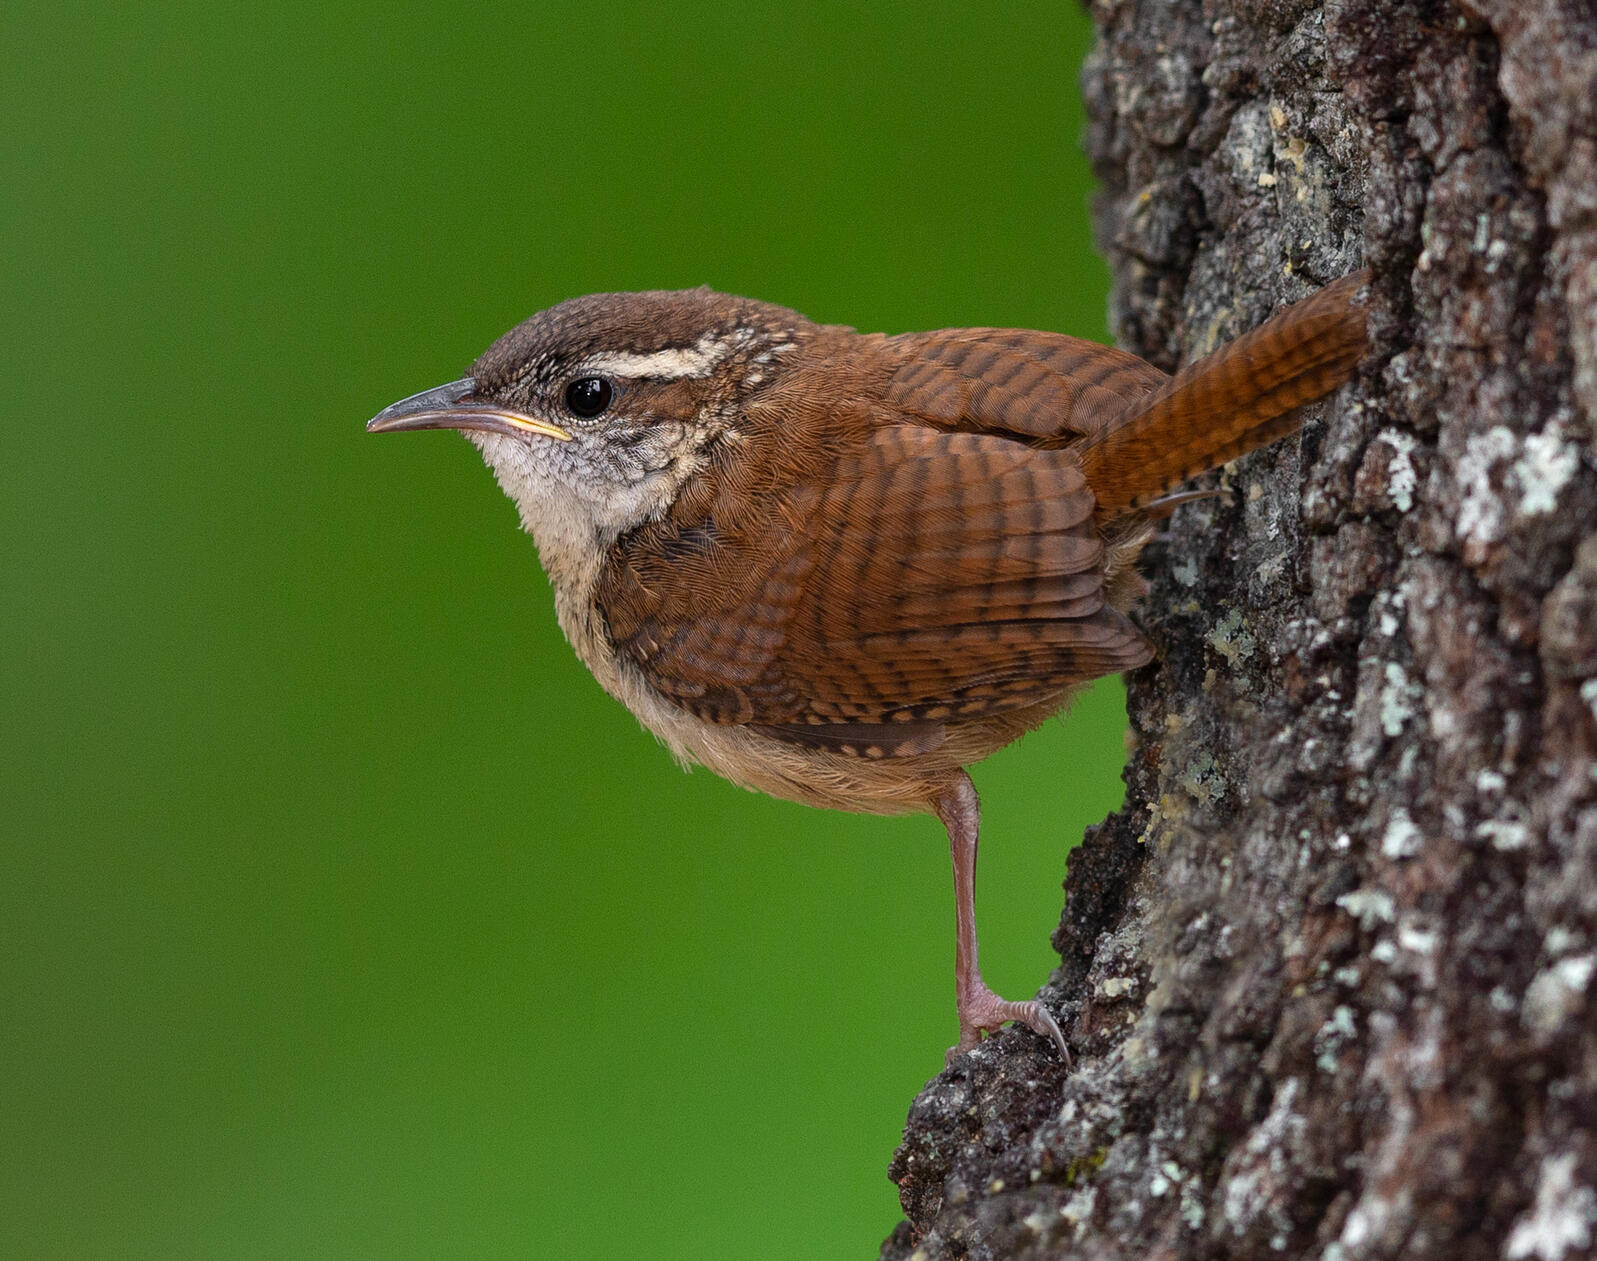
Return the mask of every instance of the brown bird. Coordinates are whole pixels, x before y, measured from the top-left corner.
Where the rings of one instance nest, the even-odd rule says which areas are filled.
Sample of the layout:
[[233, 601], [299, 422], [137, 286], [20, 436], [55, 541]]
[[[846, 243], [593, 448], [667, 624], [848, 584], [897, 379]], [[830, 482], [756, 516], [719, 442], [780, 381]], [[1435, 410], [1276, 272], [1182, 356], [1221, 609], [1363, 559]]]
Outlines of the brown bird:
[[495, 341], [464, 378], [395, 403], [367, 423], [371, 432], [458, 428], [478, 447], [539, 547], [564, 633], [597, 680], [685, 763], [700, 763], [741, 786], [812, 805], [877, 813], [932, 811], [945, 825], [952, 849], [956, 907], [957, 1055], [1008, 1020], [1022, 1022], [1069, 1054], [1056, 1020], [1038, 1001], [1006, 1002], [981, 981], [974, 907], [979, 801], [965, 769], [1059, 712], [1086, 681], [1147, 663], [1153, 650], [1126, 612], [1145, 587], [1133, 563], [1181, 482], [1295, 430], [1295, 410], [1346, 381], [1366, 347], [1361, 273], [1343, 278], [1172, 377], [1130, 353], [1056, 333], [984, 328], [867, 336], [770, 304], [701, 290], [603, 294], [573, 299], [534, 316]]

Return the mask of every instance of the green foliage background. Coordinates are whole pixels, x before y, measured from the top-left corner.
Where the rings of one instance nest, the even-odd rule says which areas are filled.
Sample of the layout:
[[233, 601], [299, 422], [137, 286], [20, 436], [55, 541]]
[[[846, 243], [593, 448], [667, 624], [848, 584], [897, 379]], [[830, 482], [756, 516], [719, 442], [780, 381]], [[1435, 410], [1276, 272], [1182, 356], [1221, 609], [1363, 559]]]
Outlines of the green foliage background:
[[[1088, 25], [1070, 5], [445, 6], [328, 0], [315, 4], [14, 5], [5, 21], [3, 217], [0, 768], [0, 1255], [32, 1258], [869, 1257], [898, 1214], [885, 1171], [909, 1101], [952, 1041], [952, 900], [945, 847], [934, 822], [823, 815], [682, 773], [584, 673], [558, 635], [533, 549], [472, 450], [452, 435], [367, 438], [361, 423], [391, 399], [460, 375], [486, 343], [533, 310], [586, 290], [715, 284], [869, 330], [1011, 323], [1101, 337], [1105, 272], [1090, 250], [1076, 73]], [[1066, 840], [1119, 802], [1121, 693], [1114, 685], [977, 773], [988, 804], [981, 884], [985, 971], [999, 990], [1026, 995], [1046, 977]]]

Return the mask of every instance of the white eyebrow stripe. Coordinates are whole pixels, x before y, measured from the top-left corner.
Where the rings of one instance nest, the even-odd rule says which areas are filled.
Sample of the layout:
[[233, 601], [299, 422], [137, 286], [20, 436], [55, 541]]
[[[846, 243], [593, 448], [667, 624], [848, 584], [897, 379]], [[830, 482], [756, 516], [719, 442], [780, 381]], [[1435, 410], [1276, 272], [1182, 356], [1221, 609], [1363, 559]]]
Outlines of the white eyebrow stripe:
[[702, 377], [710, 374], [730, 347], [726, 340], [707, 334], [693, 347], [670, 348], [648, 353], [619, 352], [594, 356], [584, 361], [581, 371], [620, 376], [671, 380]]

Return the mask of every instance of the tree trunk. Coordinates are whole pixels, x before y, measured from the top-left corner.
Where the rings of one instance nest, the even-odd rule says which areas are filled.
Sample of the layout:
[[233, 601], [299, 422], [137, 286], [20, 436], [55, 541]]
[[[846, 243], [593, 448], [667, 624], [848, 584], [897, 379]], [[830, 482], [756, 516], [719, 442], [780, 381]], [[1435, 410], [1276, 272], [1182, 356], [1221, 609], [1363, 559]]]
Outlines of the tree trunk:
[[1069, 1072], [1030, 1033], [1005, 1031], [932, 1081], [914, 1104], [892, 1170], [907, 1218], [883, 1247], [883, 1258], [1555, 1258], [1597, 1255], [1597, 477], [1597, 10], [1589, 0], [1334, 0], [1094, 0], [1100, 40], [1084, 71], [1101, 243], [1115, 268], [1114, 319], [1122, 344], [1172, 369], [1364, 262], [1374, 268], [1373, 353], [1353, 386], [1311, 413], [1304, 432], [1223, 472], [1224, 496], [1186, 505], [1144, 561], [1154, 587], [1141, 612], [1160, 657], [1129, 679], [1133, 739], [1126, 804], [1072, 855], [1050, 998], [1077, 1056]]

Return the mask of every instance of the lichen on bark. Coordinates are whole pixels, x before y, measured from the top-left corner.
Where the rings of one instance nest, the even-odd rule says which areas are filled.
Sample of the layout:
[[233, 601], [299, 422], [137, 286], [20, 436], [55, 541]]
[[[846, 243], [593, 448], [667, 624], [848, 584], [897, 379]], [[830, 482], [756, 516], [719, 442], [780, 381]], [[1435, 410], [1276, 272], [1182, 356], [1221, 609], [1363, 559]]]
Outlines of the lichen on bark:
[[1069, 1072], [1026, 1032], [1003, 1032], [932, 1081], [914, 1104], [892, 1170], [907, 1217], [882, 1248], [883, 1258], [1563, 1258], [1597, 1253], [1597, 535], [1597, 11], [1579, 0], [1477, 3], [1096, 0], [1099, 41], [1084, 70], [1100, 242], [1114, 267], [1113, 320], [1121, 344], [1171, 369], [1362, 263], [1373, 267], [1372, 354], [1352, 387], [1312, 412], [1300, 437], [1249, 457], [1215, 478], [1227, 494], [1183, 507], [1144, 565], [1154, 587], [1141, 612], [1160, 657], [1128, 681], [1133, 747], [1126, 808], [1090, 832], [1071, 860], [1051, 998], [1077, 1055]]

